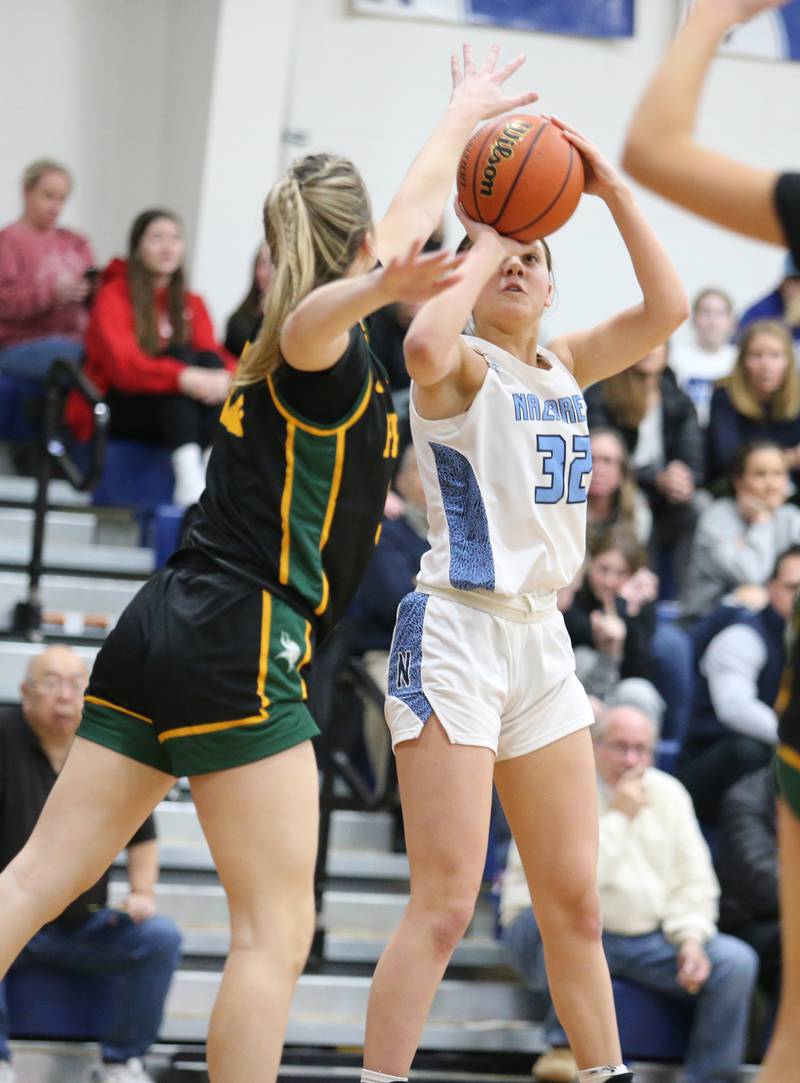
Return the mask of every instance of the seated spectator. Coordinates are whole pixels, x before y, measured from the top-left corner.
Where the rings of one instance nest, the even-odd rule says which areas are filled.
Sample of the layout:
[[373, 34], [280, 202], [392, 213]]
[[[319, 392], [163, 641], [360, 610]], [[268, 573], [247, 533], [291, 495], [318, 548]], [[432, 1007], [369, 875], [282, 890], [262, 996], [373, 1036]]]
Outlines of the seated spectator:
[[89, 243], [84, 237], [57, 224], [72, 187], [71, 175], [65, 167], [54, 161], [44, 159], [32, 163], [25, 171], [22, 182], [24, 210], [19, 220], [0, 231], [0, 374], [44, 382], [53, 360], [62, 359], [77, 365], [83, 355], [94, 259]]
[[591, 542], [593, 538], [612, 527], [621, 526], [636, 536], [641, 545], [646, 545], [649, 540], [652, 523], [652, 517], [647, 501], [638, 488], [631, 469], [627, 448], [621, 435], [614, 430], [600, 427], [593, 430], [591, 436], [593, 470], [588, 491], [587, 520], [587, 541]]
[[[351, 654], [362, 656], [368, 673], [382, 693], [386, 692], [389, 655], [398, 607], [403, 597], [414, 589], [422, 555], [428, 550], [426, 506], [414, 448], [410, 443], [402, 454], [394, 482], [394, 489], [402, 501], [402, 511], [398, 518], [384, 518], [379, 543], [345, 620]], [[364, 704], [364, 733], [375, 777], [381, 777], [389, 747], [387, 730], [383, 712], [370, 702]]]
[[790, 491], [789, 476], [783, 451], [775, 444], [767, 441], [757, 441], [737, 449], [731, 464], [730, 471], [735, 497], [719, 497], [700, 516], [693, 542], [681, 600], [681, 610], [684, 620], [691, 621], [706, 616], [729, 594], [733, 594], [731, 602], [757, 609], [766, 604], [764, 587], [779, 554], [791, 545], [800, 543], [800, 509], [786, 502]]
[[730, 341], [735, 322], [733, 301], [727, 293], [715, 288], [706, 288], [697, 295], [692, 305], [692, 341], [672, 344], [670, 348], [669, 365], [676, 377], [679, 386], [686, 392], [693, 402], [701, 429], [708, 425], [710, 402], [715, 382], [729, 375], [735, 362], [736, 348]]
[[699, 509], [695, 491], [703, 479], [702, 437], [693, 405], [687, 395], [678, 388], [671, 373], [666, 371], [667, 348], [660, 346], [631, 368], [588, 389], [585, 395], [589, 424], [593, 430], [600, 426], [617, 429], [622, 435], [629, 451], [636, 480], [649, 502], [653, 517], [653, 527], [650, 547], [655, 559], [662, 549], [688, 545]]
[[653, 666], [651, 644], [656, 624], [655, 600], [658, 588], [657, 579], [646, 566], [646, 554], [634, 537], [622, 528], [615, 528], [595, 538], [591, 544], [584, 579], [563, 617], [575, 651], [577, 672], [588, 694], [603, 699], [621, 678], [634, 677], [651, 678]]
[[[197, 501], [205, 485], [204, 449], [209, 448], [236, 362], [217, 341], [203, 299], [185, 289], [183, 263], [185, 246], [182, 227], [175, 214], [162, 210], [148, 210], [139, 215], [131, 227], [128, 260], [114, 259], [104, 272], [87, 333], [86, 373], [107, 399], [111, 414], [110, 437], [160, 444], [171, 449], [175, 479], [174, 503], [185, 507]], [[74, 392], [67, 405], [67, 417], [78, 439], [87, 439], [91, 433], [91, 413], [87, 402]]]
[[[180, 933], [171, 920], [156, 914], [154, 895], [158, 873], [158, 854], [154, 820], [150, 815], [131, 841], [127, 852], [130, 892], [120, 910], [107, 909], [109, 871], [31, 939], [14, 964], [41, 963], [75, 973], [124, 976], [110, 1031], [101, 1042], [103, 1069], [97, 1083], [146, 1083], [151, 1078], [143, 1071], [142, 1058], [159, 1033], [167, 993], [180, 957]], [[89, 679], [85, 663], [70, 647], [58, 646], [46, 649], [32, 660], [21, 688], [21, 707], [7, 708], [0, 716], [0, 867], [4, 868], [24, 846], [65, 762], [80, 720], [83, 693]], [[8, 1036], [9, 1027], [4, 989], [0, 984], [0, 1081], [13, 1083]]]
[[264, 298], [268, 290], [272, 272], [271, 258], [267, 244], [262, 242], [254, 259], [250, 285], [247, 293], [241, 303], [228, 319], [224, 344], [227, 351], [234, 357], [239, 358], [247, 344], [255, 340], [262, 323]]
[[[715, 931], [718, 889], [707, 848], [685, 790], [677, 780], [651, 766], [657, 733], [653, 719], [635, 706], [618, 705], [603, 713], [594, 728], [600, 818], [598, 882], [603, 918], [603, 941], [611, 977], [633, 981], [694, 1005], [694, 1014], [683, 1078], [699, 1083], [737, 1080], [745, 1046], [750, 1001], [757, 970], [757, 956], [747, 944]], [[500, 912], [501, 931], [514, 965], [527, 987], [549, 998], [541, 938], [517, 849], [512, 843], [501, 893]], [[534, 1066], [533, 1079], [572, 1082], [578, 1074], [563, 1030], [551, 1004], [544, 1024], [548, 1049]]]
[[754, 322], [764, 320], [776, 320], [786, 325], [795, 342], [800, 341], [800, 271], [791, 254], [787, 254], [784, 265], [782, 280], [774, 290], [748, 308], [741, 317], [739, 324], [739, 332], [743, 331]]
[[727, 790], [744, 775], [767, 765], [772, 759], [778, 735], [778, 721], [774, 707], [778, 695], [785, 658], [785, 634], [800, 584], [800, 546], [794, 545], [779, 556], [767, 587], [767, 605], [757, 613], [739, 607], [722, 606], [699, 624], [693, 635], [699, 670], [688, 730], [679, 765], [679, 775], [691, 794], [699, 820], [714, 826], [718, 820], [720, 803]]
[[791, 338], [781, 323], [760, 321], [750, 325], [741, 338], [733, 373], [713, 392], [707, 436], [707, 482], [717, 493], [724, 487], [734, 455], [741, 445], [755, 441], [771, 441], [783, 448], [787, 464], [796, 485], [800, 479], [800, 385]]
[[721, 888], [720, 909], [720, 928], [750, 944], [760, 957], [759, 982], [773, 1005], [777, 1004], [781, 973], [781, 942], [779, 910], [776, 791], [774, 773], [771, 766], [745, 776], [729, 789], [721, 804], [719, 836], [716, 863]]

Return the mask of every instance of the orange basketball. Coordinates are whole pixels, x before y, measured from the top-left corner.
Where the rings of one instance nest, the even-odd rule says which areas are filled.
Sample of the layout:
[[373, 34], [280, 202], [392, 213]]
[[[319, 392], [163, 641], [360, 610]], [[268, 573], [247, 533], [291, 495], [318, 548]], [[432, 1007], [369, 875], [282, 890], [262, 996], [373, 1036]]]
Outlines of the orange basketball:
[[526, 244], [555, 232], [570, 218], [576, 208], [583, 190], [584, 174], [582, 158], [558, 126], [540, 116], [512, 115], [480, 128], [465, 147], [458, 170], [457, 181], [459, 198], [468, 216], [493, 227], [500, 233]]

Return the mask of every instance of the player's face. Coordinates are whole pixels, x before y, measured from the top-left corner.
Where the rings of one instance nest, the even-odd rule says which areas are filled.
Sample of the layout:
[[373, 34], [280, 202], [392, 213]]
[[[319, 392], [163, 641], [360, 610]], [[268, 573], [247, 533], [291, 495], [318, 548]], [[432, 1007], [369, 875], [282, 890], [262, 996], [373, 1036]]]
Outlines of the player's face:
[[503, 322], [520, 319], [528, 321], [539, 316], [552, 301], [553, 289], [544, 247], [541, 242], [537, 241], [505, 260], [483, 289], [475, 304], [475, 319], [480, 323], [484, 319], [490, 323], [496, 320]]
[[779, 390], [783, 384], [789, 362], [782, 340], [775, 335], [765, 331], [757, 334], [751, 340], [743, 361], [745, 377], [753, 392], [760, 399], [765, 399]]
[[788, 495], [789, 477], [783, 456], [778, 449], [765, 448], [753, 452], [748, 456], [742, 477], [735, 483], [737, 498], [747, 502], [749, 506], [761, 506], [769, 510], [775, 510], [784, 504]]
[[137, 254], [146, 270], [155, 276], [169, 276], [177, 271], [183, 260], [185, 245], [180, 225], [168, 218], [157, 218], [149, 224], [139, 242]]
[[26, 220], [36, 229], [44, 230], [54, 228], [70, 193], [71, 185], [69, 178], [64, 173], [52, 171], [43, 175], [36, 184], [24, 194]]
[[618, 441], [610, 433], [599, 433], [591, 438], [593, 470], [589, 491], [590, 498], [604, 499], [613, 495], [620, 486], [622, 478], [622, 471], [623, 453]]
[[727, 342], [731, 335], [733, 328], [733, 315], [728, 306], [727, 300], [719, 294], [710, 293], [705, 295], [697, 306], [694, 315], [694, 321], [698, 341], [705, 348], [711, 350], [718, 349]]

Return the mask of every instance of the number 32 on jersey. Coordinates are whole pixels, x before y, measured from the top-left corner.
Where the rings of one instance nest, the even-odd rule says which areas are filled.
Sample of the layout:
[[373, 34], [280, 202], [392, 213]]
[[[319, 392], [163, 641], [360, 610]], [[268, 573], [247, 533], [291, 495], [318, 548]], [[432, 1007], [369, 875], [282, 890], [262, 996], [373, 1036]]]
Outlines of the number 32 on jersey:
[[571, 456], [568, 461], [568, 440], [560, 434], [538, 434], [537, 439], [537, 451], [543, 456], [542, 471], [549, 483], [535, 487], [534, 494], [535, 502], [541, 504], [556, 504], [565, 497], [568, 504], [583, 503], [587, 501], [587, 479], [592, 469], [592, 457], [590, 437], [586, 435], [573, 435], [571, 441]]

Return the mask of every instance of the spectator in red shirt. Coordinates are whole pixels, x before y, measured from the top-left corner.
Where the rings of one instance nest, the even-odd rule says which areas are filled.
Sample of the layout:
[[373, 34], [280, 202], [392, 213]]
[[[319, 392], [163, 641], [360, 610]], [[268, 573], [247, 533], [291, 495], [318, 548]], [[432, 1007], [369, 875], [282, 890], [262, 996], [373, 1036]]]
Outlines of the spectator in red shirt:
[[[171, 449], [176, 481], [174, 502], [185, 507], [197, 501], [204, 487], [206, 452], [211, 443], [220, 407], [227, 395], [235, 360], [216, 339], [203, 299], [186, 289], [183, 262], [185, 244], [181, 222], [172, 212], [156, 209], [140, 213], [131, 227], [127, 260], [115, 259], [105, 269], [86, 336], [86, 373], [107, 400], [111, 411], [110, 437], [161, 444]], [[91, 414], [86, 401], [73, 393], [66, 409], [69, 422], [78, 439], [87, 439], [91, 433]]]
[[43, 158], [27, 166], [22, 179], [24, 209], [20, 219], [0, 231], [0, 373], [37, 381], [44, 380], [53, 361], [60, 357], [77, 364], [83, 354], [83, 339], [88, 319], [86, 304], [90, 294], [91, 271], [94, 259], [89, 242], [79, 234], [56, 225], [72, 187], [72, 178], [67, 169], [55, 161]]

